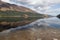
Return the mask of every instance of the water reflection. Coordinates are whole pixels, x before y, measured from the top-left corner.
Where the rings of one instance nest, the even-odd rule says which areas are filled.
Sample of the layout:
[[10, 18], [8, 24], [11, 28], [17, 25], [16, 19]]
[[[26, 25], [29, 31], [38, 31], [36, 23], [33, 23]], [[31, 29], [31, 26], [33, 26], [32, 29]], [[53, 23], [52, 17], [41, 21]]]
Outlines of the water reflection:
[[18, 26], [17, 28], [13, 29], [10, 30], [16, 30], [14, 31], [18, 30], [22, 30], [20, 29], [24, 30], [22, 29], [34, 28], [39, 29], [44, 28], [42, 29], [53, 28], [60, 28], [60, 19], [59, 19], [56, 17], [51, 17], [53, 18], [49, 18], [39, 19], [29, 24], [22, 26]]
[[54, 17], [50, 18], [40, 19], [33, 23], [31, 24], [37, 24], [38, 26], [43, 25], [53, 27], [59, 27], [60, 25], [60, 19], [57, 18], [57, 17]]
[[45, 26], [43, 27], [47, 26], [55, 28], [60, 28], [60, 19], [57, 18], [57, 17], [54, 17], [50, 18], [40, 19], [33, 23], [31, 24], [37, 24], [38, 26], [43, 25]]
[[[2, 17], [4, 18], [0, 18], [1, 19], [0, 22], [0, 31], [12, 28], [16, 28], [17, 26], [23, 26], [28, 24], [38, 19], [43, 19], [39, 17], [32, 17], [28, 18], [16, 17]], [[22, 28], [23, 28], [24, 27], [22, 27]]]
[[[19, 26], [14, 25], [16, 26], [13, 27], [17, 26], [15, 27], [17, 28], [10, 27], [12, 26], [9, 27], [12, 29], [7, 28], [3, 28], [6, 29], [13, 30], [13, 31], [26, 29], [31, 28], [38, 28], [36, 29], [41, 28], [45, 29], [48, 28], [60, 28], [60, 19], [59, 19], [56, 17], [50, 17], [52, 18], [48, 18], [40, 19], [42, 18], [38, 19], [40, 18], [36, 18], [24, 19], [24, 21], [20, 22], [19, 21], [19, 25], [17, 24]], [[7, 26], [6, 25], [6, 27], [7, 27]]]

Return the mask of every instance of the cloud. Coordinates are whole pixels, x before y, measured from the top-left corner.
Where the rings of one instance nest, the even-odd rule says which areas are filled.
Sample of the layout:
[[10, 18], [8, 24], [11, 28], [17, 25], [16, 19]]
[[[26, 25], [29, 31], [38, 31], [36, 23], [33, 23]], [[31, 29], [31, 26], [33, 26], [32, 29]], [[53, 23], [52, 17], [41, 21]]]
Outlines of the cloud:
[[8, 0], [0, 0], [6, 2], [11, 2]]
[[9, 1], [11, 0], [2, 0], [0, 1], [6, 2], [12, 4], [17, 4], [14, 2]]
[[56, 8], [58, 9], [51, 9], [45, 12], [47, 15], [49, 13], [51, 16], [52, 14], [56, 16], [56, 15], [60, 14], [60, 8]]

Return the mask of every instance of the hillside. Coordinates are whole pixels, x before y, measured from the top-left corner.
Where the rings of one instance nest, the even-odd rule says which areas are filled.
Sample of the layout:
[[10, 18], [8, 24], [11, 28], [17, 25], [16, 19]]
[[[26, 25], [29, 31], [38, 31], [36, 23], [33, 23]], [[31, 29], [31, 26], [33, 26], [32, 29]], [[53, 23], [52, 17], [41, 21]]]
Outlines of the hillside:
[[17, 6], [17, 5], [4, 2], [3, 2], [0, 0], [0, 17], [9, 17], [7, 16], [13, 17], [11, 16], [18, 17], [22, 17], [20, 16], [27, 17], [44, 17], [44, 15], [40, 14], [39, 14], [36, 12], [28, 8], [21, 6]]
[[12, 16], [19, 17], [24, 17], [22, 16], [26, 17], [24, 16], [31, 17], [44, 17], [42, 16], [44, 15], [35, 13], [27, 12], [23, 12], [11, 11], [0, 11], [0, 17], [9, 17], [7, 16], [12, 17]]
[[24, 12], [35, 12], [30, 9], [22, 6], [18, 6], [14, 4], [10, 4], [5, 2], [3, 2], [0, 0], [0, 11], [9, 11], [7, 10], [11, 11], [15, 11]]
[[0, 0], [0, 17], [3, 16], [23, 16], [21, 15], [26, 16], [24, 15], [31, 16], [35, 16], [33, 17], [38, 16], [42, 17], [39, 15], [43, 15], [42, 14], [38, 14], [38, 13], [28, 8], [22, 6], [18, 6], [14, 4], [10, 4], [5, 2], [3, 2]]
[[56, 16], [58, 17], [59, 18], [60, 18], [60, 14]]

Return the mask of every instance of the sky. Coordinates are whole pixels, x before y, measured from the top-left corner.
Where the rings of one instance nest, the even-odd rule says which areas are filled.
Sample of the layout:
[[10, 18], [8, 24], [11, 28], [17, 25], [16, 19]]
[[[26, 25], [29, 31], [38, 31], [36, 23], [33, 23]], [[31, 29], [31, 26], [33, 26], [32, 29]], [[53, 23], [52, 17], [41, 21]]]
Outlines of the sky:
[[24, 6], [29, 8], [41, 14], [46, 14], [55, 16], [59, 14], [60, 14], [60, 0], [3, 0], [1, 1], [7, 2], [13, 4], [19, 5], [20, 6]]

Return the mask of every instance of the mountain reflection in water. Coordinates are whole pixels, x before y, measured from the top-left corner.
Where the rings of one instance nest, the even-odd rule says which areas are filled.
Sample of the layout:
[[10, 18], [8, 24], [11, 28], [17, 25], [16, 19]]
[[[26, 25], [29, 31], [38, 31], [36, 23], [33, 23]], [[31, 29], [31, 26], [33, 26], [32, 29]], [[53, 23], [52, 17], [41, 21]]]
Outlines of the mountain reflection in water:
[[[57, 17], [52, 17], [52, 18], [44, 18], [43, 20], [41, 17], [39, 20], [38, 18], [32, 18], [28, 20], [28, 19], [24, 20], [24, 22], [22, 21], [22, 23], [19, 23], [22, 24], [20, 26], [17, 26], [16, 28], [12, 28], [8, 30], [13, 30], [13, 31], [16, 31], [16, 30], [23, 30], [23, 29], [33, 28], [34, 27], [34, 28], [49, 28], [50, 27], [50, 28], [60, 28], [60, 19], [58, 19]], [[31, 23], [31, 22], [33, 22]], [[25, 23], [26, 22], [26, 23]], [[17, 25], [18, 25], [18, 24]], [[21, 26], [22, 25], [22, 26]]]
[[[1, 21], [0, 19], [0, 31], [3, 31], [8, 29], [15, 28], [18, 26], [22, 26], [26, 25], [40, 18], [40, 19], [43, 19], [39, 17], [39, 18], [37, 17], [24, 18], [20, 17], [5, 17], [1, 18], [0, 16]], [[22, 28], [23, 28], [24, 27], [22, 27]]]

